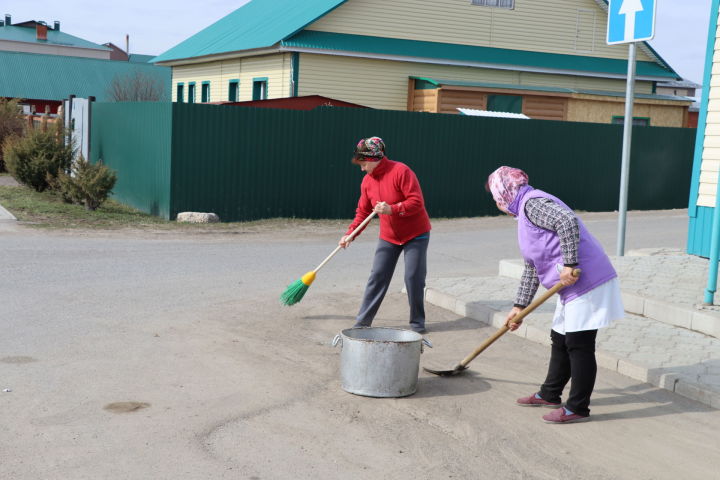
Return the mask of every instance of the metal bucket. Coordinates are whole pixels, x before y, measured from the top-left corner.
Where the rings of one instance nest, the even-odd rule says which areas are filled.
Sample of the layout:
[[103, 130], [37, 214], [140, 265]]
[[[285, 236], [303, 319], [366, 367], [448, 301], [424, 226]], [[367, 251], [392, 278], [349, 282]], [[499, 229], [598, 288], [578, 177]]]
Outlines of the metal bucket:
[[418, 376], [420, 356], [423, 351], [423, 344], [432, 347], [432, 345], [418, 333], [408, 330], [393, 328], [373, 328], [354, 328], [344, 330], [333, 339], [333, 346], [341, 344], [341, 370], [342, 388], [349, 393], [373, 397], [398, 397], [409, 396], [416, 392]]

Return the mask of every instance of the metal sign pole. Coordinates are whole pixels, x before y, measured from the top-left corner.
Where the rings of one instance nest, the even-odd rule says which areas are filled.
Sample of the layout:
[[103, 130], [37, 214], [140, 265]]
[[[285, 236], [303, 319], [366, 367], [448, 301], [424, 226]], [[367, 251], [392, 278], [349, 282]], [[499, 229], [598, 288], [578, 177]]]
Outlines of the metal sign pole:
[[629, 178], [630, 156], [632, 136], [634, 95], [634, 91], [636, 64], [636, 44], [632, 41], [629, 45], [628, 69], [626, 95], [625, 116], [624, 123], [620, 190], [618, 228], [617, 249], [617, 256], [623, 256], [625, 247], [625, 239], [627, 208]]

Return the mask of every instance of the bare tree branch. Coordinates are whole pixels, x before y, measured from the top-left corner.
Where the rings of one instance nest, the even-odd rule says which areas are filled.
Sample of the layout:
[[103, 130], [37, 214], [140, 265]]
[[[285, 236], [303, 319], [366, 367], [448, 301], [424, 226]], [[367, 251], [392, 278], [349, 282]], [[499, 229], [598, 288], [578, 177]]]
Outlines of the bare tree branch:
[[108, 96], [111, 101], [121, 102], [132, 101], [160, 101], [163, 97], [163, 86], [160, 80], [142, 72], [138, 71], [127, 75], [116, 75], [113, 79], [108, 89]]

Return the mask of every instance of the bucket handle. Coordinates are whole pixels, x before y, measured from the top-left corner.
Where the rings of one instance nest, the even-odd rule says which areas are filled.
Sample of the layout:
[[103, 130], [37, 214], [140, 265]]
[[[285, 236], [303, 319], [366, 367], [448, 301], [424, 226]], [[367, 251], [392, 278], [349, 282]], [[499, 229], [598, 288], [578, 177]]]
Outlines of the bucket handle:
[[421, 348], [421, 353], [425, 352], [424, 351], [424, 346], [426, 346], [430, 348], [433, 348], [433, 346], [431, 342], [425, 338], [422, 339]]

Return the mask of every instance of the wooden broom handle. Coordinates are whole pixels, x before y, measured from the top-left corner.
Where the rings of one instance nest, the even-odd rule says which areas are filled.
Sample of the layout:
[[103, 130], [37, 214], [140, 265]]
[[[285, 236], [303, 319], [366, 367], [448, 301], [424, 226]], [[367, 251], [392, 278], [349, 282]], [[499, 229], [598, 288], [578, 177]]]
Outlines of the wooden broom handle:
[[[518, 323], [548, 299], [564, 287], [561, 282], [559, 282], [526, 307], [511, 320], [511, 323]], [[500, 329], [472, 352], [460, 362], [460, 366], [464, 367], [472, 361], [476, 357], [486, 349], [499, 338], [506, 333], [509, 329], [508, 325], [503, 325]], [[572, 273], [574, 277], [580, 277], [581, 269], [574, 269]]]
[[[349, 239], [353, 239], [370, 221], [376, 214], [374, 210], [370, 215], [368, 215], [364, 221], [348, 235]], [[339, 252], [342, 247], [338, 245], [333, 252], [324, 259], [313, 272], [317, 273], [337, 252]]]

